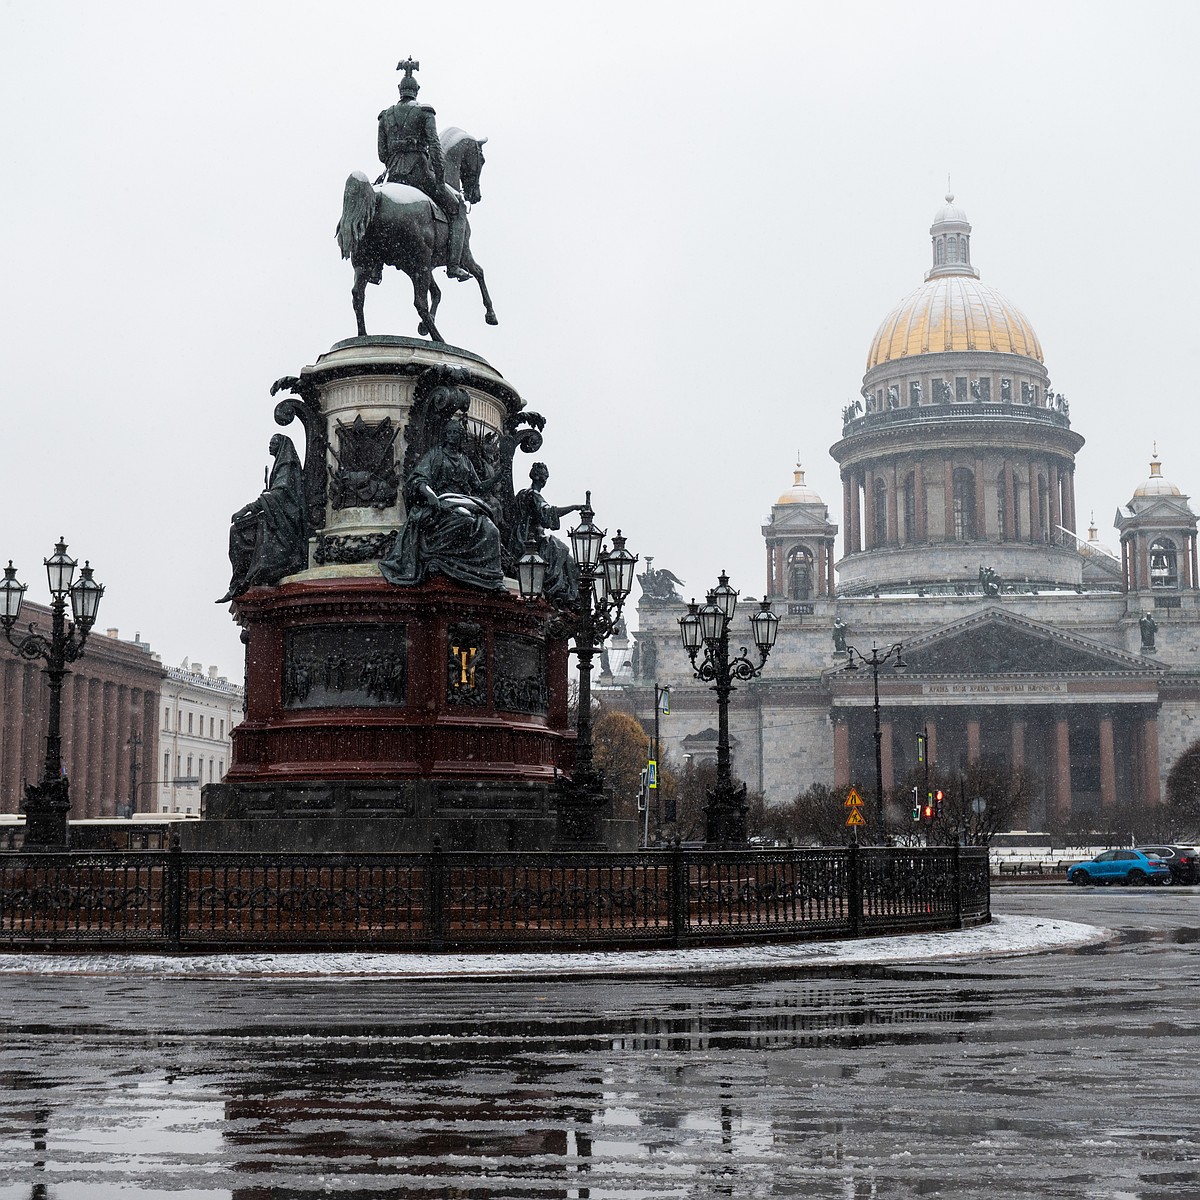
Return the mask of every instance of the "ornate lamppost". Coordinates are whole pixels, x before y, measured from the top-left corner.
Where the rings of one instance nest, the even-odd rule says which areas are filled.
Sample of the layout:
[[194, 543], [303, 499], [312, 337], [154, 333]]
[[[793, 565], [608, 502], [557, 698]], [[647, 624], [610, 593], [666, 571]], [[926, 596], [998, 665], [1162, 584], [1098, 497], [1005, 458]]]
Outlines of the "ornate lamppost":
[[[574, 600], [555, 600], [558, 611], [549, 628], [553, 636], [571, 638], [579, 672], [576, 724], [575, 765], [570, 782], [562, 785], [560, 800], [560, 840], [572, 843], [595, 843], [600, 841], [599, 819], [603, 805], [603, 772], [594, 768], [591, 703], [591, 677], [593, 658], [617, 629], [624, 602], [632, 587], [637, 556], [628, 551], [620, 529], [612, 539], [611, 550], [604, 545], [606, 533], [594, 524], [589, 490], [580, 512], [580, 524], [569, 532], [572, 556], [579, 572], [579, 588]], [[521, 597], [531, 601], [542, 597], [547, 563], [532, 543], [516, 564]]]
[[863, 654], [854, 647], [847, 644], [846, 650], [848, 661], [843, 669], [854, 672], [865, 666], [872, 671], [874, 688], [874, 727], [876, 782], [876, 816], [877, 834], [880, 845], [887, 845], [882, 763], [882, 738], [880, 718], [879, 677], [880, 670], [894, 660], [894, 666], [897, 671], [903, 671], [906, 667], [902, 657], [902, 646], [898, 642], [885, 648], [877, 647], [874, 642], [869, 656]]
[[[728, 726], [728, 703], [735, 679], [747, 681], [759, 676], [776, 639], [779, 621], [768, 600], [761, 601], [759, 610], [750, 617], [754, 641], [760, 656], [759, 664], [753, 664], [745, 647], [731, 660], [729, 653], [729, 630], [739, 593], [730, 587], [727, 573], [721, 572], [717, 588], [709, 592], [704, 607], [691, 602], [688, 613], [679, 620], [681, 639], [690, 659], [696, 678], [712, 683], [718, 703], [717, 785], [709, 794], [706, 809], [706, 844], [711, 847], [743, 846], [747, 839], [746, 816], [746, 784], [735, 785], [732, 779]], [[703, 645], [704, 657], [700, 667], [696, 665], [698, 653]]]
[[[67, 818], [70, 807], [69, 782], [61, 768], [61, 691], [68, 664], [81, 657], [105, 588], [93, 579], [93, 570], [86, 561], [78, 580], [73, 579], [78, 562], [69, 557], [65, 541], [60, 539], [51, 558], [44, 560], [51, 594], [51, 629], [48, 638], [31, 623], [27, 632], [14, 638], [13, 631], [20, 614], [26, 586], [18, 581], [11, 559], [0, 582], [0, 627], [18, 655], [24, 659], [45, 661], [50, 693], [48, 728], [42, 778], [37, 785], [27, 785], [23, 808], [26, 814], [25, 846], [43, 848], [65, 848], [68, 842]], [[65, 616], [69, 595], [74, 622], [68, 629]]]

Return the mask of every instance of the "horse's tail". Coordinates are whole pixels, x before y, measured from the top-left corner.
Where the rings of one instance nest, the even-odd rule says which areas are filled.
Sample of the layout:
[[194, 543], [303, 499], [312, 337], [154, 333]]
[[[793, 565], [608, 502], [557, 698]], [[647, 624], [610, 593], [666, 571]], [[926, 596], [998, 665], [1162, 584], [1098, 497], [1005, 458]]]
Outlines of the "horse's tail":
[[336, 237], [343, 259], [350, 259], [361, 243], [374, 216], [377, 199], [374, 189], [368, 178], [362, 172], [355, 172], [347, 178], [344, 190], [342, 215], [336, 230]]

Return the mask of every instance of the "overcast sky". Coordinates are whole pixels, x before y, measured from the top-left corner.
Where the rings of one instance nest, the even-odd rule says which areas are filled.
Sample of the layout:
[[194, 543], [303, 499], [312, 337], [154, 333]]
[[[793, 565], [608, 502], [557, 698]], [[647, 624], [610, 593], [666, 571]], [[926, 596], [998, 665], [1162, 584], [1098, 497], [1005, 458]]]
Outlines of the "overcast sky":
[[[13, 557], [33, 599], [47, 600], [42, 562], [60, 533], [107, 587], [98, 624], [148, 639], [170, 665], [187, 657], [237, 673], [242, 654], [226, 608], [228, 515], [259, 492], [274, 424], [269, 386], [354, 332], [350, 271], [332, 238], [347, 174], [376, 171], [376, 114], [395, 99], [398, 59], [419, 58], [421, 93], [440, 121], [489, 138], [480, 205], [472, 212], [473, 250], [486, 271], [501, 325], [486, 327], [475, 284], [448, 284], [438, 324], [447, 341], [484, 355], [546, 419], [547, 498], [569, 504], [590, 486], [599, 521], [701, 594], [724, 566], [745, 594], [762, 595], [765, 570], [760, 524], [790, 480], [796, 453], [840, 524], [840, 483], [827, 449], [840, 435], [840, 408], [858, 393], [873, 331], [929, 266], [928, 226], [951, 182], [973, 225], [974, 265], [1031, 320], [1085, 446], [1077, 461], [1080, 524], [1094, 508], [1103, 538], [1115, 545], [1112, 514], [1144, 477], [1155, 438], [1169, 479], [1200, 493], [1192, 365], [1197, 325], [1198, 4], [1099, 3], [574, 3], [84, 4], [0, 0], [0, 370], [4, 439], [0, 561]], [[366, 298], [369, 332], [416, 334], [408, 282], [391, 269]]]

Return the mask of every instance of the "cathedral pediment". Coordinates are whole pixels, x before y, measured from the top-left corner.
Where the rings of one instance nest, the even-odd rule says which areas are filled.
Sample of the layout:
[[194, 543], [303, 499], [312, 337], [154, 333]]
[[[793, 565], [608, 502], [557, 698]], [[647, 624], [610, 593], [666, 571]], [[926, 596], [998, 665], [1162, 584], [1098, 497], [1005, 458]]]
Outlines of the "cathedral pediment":
[[1158, 663], [1037, 622], [993, 608], [905, 644], [903, 650], [908, 676], [1063, 675], [1127, 674], [1155, 675], [1160, 667]]

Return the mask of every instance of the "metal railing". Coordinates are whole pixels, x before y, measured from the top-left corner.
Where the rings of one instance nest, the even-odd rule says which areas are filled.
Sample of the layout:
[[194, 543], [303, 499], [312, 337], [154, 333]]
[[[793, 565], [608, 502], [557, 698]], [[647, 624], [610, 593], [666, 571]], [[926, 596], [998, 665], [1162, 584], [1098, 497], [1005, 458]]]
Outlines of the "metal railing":
[[985, 848], [896, 849], [848, 847], [730, 851], [672, 849], [640, 853], [504, 853], [355, 854], [183, 852], [177, 846], [165, 851], [18, 853], [0, 854], [0, 949], [51, 948], [206, 950], [254, 948], [459, 949], [683, 946], [951, 929], [990, 920], [988, 856]]

